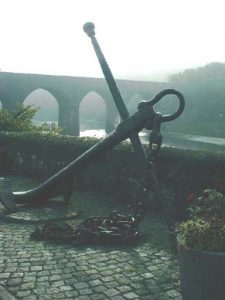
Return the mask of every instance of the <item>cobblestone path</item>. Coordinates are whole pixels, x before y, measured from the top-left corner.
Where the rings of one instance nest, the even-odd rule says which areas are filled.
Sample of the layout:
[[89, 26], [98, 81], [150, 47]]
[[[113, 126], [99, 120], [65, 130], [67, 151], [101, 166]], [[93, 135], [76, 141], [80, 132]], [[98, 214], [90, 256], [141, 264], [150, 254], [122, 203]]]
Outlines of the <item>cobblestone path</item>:
[[[137, 245], [128, 247], [105, 247], [101, 246], [73, 247], [69, 245], [61, 245], [39, 241], [30, 240], [30, 234], [34, 229], [35, 225], [6, 221], [0, 218], [0, 283], [13, 295], [18, 299], [36, 300], [53, 299], [70, 299], [85, 300], [110, 299], [114, 300], [131, 299], [161, 300], [166, 299], [181, 299], [179, 288], [179, 278], [178, 265], [176, 256], [170, 253], [166, 244], [167, 235], [165, 225], [160, 215], [154, 214], [148, 214], [143, 222], [142, 231], [143, 236]], [[0, 215], [4, 209], [0, 206]], [[101, 203], [97, 203], [99, 207], [103, 207]], [[29, 219], [26, 212], [25, 220]]]

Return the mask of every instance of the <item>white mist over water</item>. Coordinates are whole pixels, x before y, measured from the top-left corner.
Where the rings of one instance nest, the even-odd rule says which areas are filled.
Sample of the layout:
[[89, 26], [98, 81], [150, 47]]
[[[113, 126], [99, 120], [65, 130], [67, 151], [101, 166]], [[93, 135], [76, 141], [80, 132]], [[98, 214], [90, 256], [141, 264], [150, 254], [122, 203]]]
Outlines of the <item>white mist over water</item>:
[[97, 129], [91, 130], [93, 129], [87, 129], [89, 130], [80, 131], [80, 136], [83, 137], [87, 136], [88, 137], [92, 137], [101, 138], [106, 136], [106, 133], [104, 129]]
[[[175, 148], [181, 149], [200, 150], [218, 152], [224, 153], [225, 145], [225, 139], [221, 138], [210, 137], [194, 135], [177, 133], [162, 133], [163, 139], [162, 146], [170, 147]], [[85, 130], [80, 132], [80, 136], [83, 137], [85, 136], [90, 137], [103, 138], [107, 135], [104, 129], [94, 130], [88, 129], [90, 130]], [[139, 132], [139, 136], [142, 144], [149, 145], [149, 133], [143, 132]]]

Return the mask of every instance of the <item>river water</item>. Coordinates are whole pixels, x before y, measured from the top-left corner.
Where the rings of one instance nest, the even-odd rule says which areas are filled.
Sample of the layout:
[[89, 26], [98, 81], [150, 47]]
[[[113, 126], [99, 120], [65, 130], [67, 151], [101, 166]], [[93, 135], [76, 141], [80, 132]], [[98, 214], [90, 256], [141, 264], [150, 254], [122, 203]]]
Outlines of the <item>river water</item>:
[[[165, 146], [182, 149], [201, 150], [217, 152], [225, 152], [225, 138], [220, 138], [204, 136], [185, 134], [181, 133], [167, 132], [162, 132], [163, 138], [163, 146]], [[80, 136], [82, 137], [86, 136], [91, 137], [102, 138], [107, 135], [104, 129], [88, 129], [80, 131]], [[149, 134], [145, 132], [140, 132], [139, 135], [142, 144], [149, 144]], [[52, 122], [45, 122], [51, 126]], [[35, 122], [40, 124], [43, 122]]]
[[97, 129], [99, 130], [95, 129], [96, 130], [87, 129], [89, 130], [80, 131], [80, 136], [82, 137], [86, 136], [100, 138], [106, 136], [106, 133], [104, 129]]
[[[102, 138], [106, 136], [106, 133], [104, 129], [93, 130], [89, 129], [87, 130], [81, 131], [80, 134], [81, 137], [87, 136], [90, 137]], [[139, 135], [140, 138], [142, 143], [144, 144], [148, 143], [148, 135], [146, 133], [140, 132]]]
[[[170, 133], [163, 133], [163, 146], [171, 147], [175, 148], [184, 149], [197, 150], [201, 150], [217, 152], [223, 152], [224, 154], [225, 148], [225, 138], [219, 138], [203, 136], [185, 134], [177, 133]], [[98, 129], [93, 130], [89, 129], [90, 130], [85, 130], [80, 132], [80, 136], [85, 136], [101, 138], [107, 135], [104, 129]], [[149, 134], [140, 131], [139, 136], [142, 144], [148, 144], [149, 140]]]

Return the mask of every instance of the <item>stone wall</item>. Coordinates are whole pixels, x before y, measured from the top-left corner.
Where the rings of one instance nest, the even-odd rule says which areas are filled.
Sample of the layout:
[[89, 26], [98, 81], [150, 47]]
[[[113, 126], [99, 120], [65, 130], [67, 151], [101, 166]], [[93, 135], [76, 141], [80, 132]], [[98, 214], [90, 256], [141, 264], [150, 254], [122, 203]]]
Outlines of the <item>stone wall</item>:
[[[9, 134], [0, 134], [0, 145], [1, 149], [0, 168], [0, 176], [7, 174], [13, 174], [37, 178], [38, 180], [43, 181], [63, 168], [68, 164], [98, 142], [99, 140], [95, 138], [83, 138], [67, 136], [59, 136], [24, 134], [7, 133]], [[135, 157], [129, 144], [124, 143], [113, 150], [108, 152], [104, 155], [100, 155], [98, 159], [82, 171], [75, 175], [74, 183], [76, 188], [81, 189], [99, 191], [99, 190], [108, 191], [122, 190], [122, 182], [128, 182], [136, 176], [136, 170], [139, 165], [134, 166]]]
[[[6, 134], [0, 133], [0, 177], [9, 174], [14, 174], [23, 176], [34, 177], [43, 181], [64, 167], [95, 144], [99, 140], [94, 138], [82, 138], [66, 136], [35, 135], [29, 134], [17, 134], [11, 133]], [[204, 188], [213, 187], [220, 191], [225, 192], [225, 162], [224, 155], [197, 151], [184, 150], [180, 150], [172, 148], [163, 148], [156, 165], [156, 171], [163, 193], [173, 193], [173, 203], [178, 209], [186, 204], [184, 203], [192, 193], [197, 193]], [[112, 194], [124, 201], [130, 201], [136, 192], [139, 180], [138, 165], [136, 158], [129, 143], [123, 143], [104, 155], [100, 155], [98, 159], [89, 166], [74, 176], [74, 189], [83, 190], [101, 191]], [[159, 203], [155, 203], [152, 196], [152, 203], [154, 207], [160, 207]]]

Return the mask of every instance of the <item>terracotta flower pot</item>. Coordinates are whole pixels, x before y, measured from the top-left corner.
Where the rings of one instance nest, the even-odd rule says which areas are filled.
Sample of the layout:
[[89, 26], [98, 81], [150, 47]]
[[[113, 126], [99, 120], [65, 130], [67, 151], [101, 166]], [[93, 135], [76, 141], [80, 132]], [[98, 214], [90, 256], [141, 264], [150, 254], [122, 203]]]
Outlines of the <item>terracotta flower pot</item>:
[[178, 238], [178, 253], [180, 269], [181, 293], [183, 297], [183, 300], [225, 300], [225, 252], [198, 251], [189, 249], [186, 248], [179, 243], [179, 236]]

